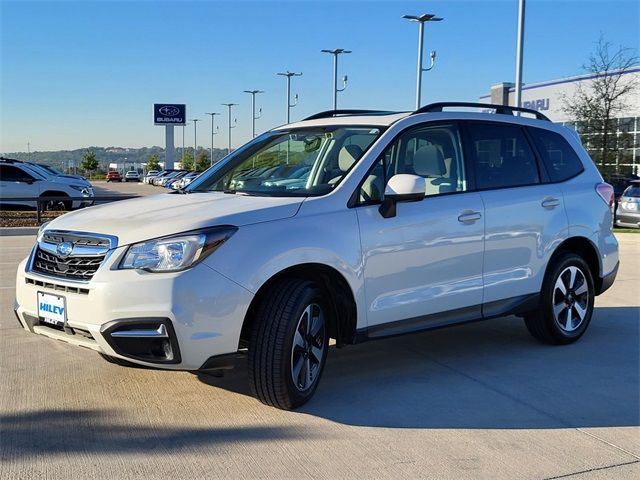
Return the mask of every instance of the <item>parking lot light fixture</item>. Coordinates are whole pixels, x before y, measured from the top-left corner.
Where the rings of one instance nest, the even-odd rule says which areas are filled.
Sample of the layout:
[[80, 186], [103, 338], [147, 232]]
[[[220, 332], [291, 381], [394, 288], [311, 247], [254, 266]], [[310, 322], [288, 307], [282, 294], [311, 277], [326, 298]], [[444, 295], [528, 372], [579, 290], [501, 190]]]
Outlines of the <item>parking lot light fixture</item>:
[[416, 103], [415, 108], [419, 109], [421, 105], [422, 72], [432, 69], [435, 63], [436, 53], [435, 51], [431, 51], [430, 56], [431, 61], [429, 67], [423, 69], [423, 49], [424, 27], [425, 22], [442, 21], [444, 18], [437, 17], [433, 14], [424, 14], [420, 15], [405, 15], [402, 17], [410, 21], [419, 23], [418, 51], [416, 83]]
[[232, 153], [231, 152], [232, 141], [231, 138], [231, 130], [237, 126], [237, 118], [232, 124], [232, 107], [240, 104], [230, 103], [223, 103], [221, 104], [228, 107], [228, 154]]
[[262, 108], [260, 108], [257, 117], [256, 114], [256, 107], [255, 98], [256, 94], [264, 93], [264, 91], [258, 90], [245, 90], [244, 93], [252, 94], [252, 138], [256, 138], [255, 120], [259, 119], [262, 115]]
[[298, 102], [298, 94], [295, 94], [294, 99], [294, 104], [291, 103], [291, 78], [297, 76], [302, 76], [302, 72], [298, 73], [291, 72], [287, 70], [286, 72], [281, 72], [277, 73], [277, 75], [286, 77], [286, 123], [289, 124], [290, 122], [290, 109], [296, 106]]
[[324, 49], [320, 51], [323, 53], [327, 53], [333, 55], [333, 71], [332, 92], [333, 110], [337, 110], [337, 96], [338, 92], [344, 91], [347, 86], [348, 77], [345, 75], [343, 78], [343, 87], [339, 89], [337, 84], [338, 72], [338, 56], [342, 54], [347, 54], [352, 53], [352, 51], [339, 48], [336, 49]]
[[210, 166], [214, 165], [213, 164], [213, 155], [214, 135], [216, 135], [219, 131], [219, 127], [214, 128], [214, 118], [216, 115], [220, 115], [220, 113], [216, 112], [207, 112], [206, 114], [211, 116], [211, 139], [210, 160]]

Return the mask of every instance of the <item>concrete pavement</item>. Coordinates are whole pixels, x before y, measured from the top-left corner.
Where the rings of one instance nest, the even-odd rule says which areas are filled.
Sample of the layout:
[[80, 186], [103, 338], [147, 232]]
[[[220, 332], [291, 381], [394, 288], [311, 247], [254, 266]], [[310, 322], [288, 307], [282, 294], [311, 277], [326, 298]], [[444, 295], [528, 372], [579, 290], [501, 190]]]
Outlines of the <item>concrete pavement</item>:
[[576, 345], [553, 348], [533, 342], [520, 319], [510, 317], [331, 350], [322, 381], [314, 399], [297, 412], [285, 412], [264, 406], [249, 395], [244, 365], [222, 378], [188, 373], [123, 368], [109, 364], [90, 351], [21, 331], [11, 310], [17, 261], [29, 251], [33, 237], [0, 237], [0, 478], [305, 478], [438, 478], [539, 479], [565, 477], [581, 479], [632, 478], [640, 477], [640, 337], [640, 235], [620, 234], [622, 263], [616, 285], [596, 300], [597, 309], [588, 332]]

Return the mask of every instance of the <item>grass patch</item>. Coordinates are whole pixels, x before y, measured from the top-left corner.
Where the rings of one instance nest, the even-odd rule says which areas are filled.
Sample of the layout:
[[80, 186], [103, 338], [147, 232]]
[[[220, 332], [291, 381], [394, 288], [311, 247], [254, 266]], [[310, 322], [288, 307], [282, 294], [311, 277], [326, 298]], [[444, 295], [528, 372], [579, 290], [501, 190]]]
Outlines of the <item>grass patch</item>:
[[[35, 227], [39, 226], [37, 222], [37, 214], [35, 210], [26, 211], [0, 210], [0, 227]], [[42, 213], [42, 222], [45, 223], [67, 212], [63, 211], [46, 211]]]
[[617, 233], [640, 233], [640, 228], [634, 228], [614, 227], [613, 230], [614, 234]]

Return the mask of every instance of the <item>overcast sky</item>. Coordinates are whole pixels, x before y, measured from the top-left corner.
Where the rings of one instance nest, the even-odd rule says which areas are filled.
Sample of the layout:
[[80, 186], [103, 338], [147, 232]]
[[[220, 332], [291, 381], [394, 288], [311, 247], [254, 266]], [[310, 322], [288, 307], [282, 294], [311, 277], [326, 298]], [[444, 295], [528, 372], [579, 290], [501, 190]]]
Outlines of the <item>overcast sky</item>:
[[[239, 125], [234, 131], [234, 147], [250, 138], [250, 96], [241, 91], [251, 88], [267, 91], [257, 99], [265, 114], [256, 124], [260, 132], [285, 122], [285, 80], [275, 73], [289, 69], [304, 74], [293, 81], [293, 92], [300, 95], [299, 105], [292, 110], [292, 120], [331, 107], [331, 58], [319, 50], [340, 47], [354, 50], [341, 58], [340, 75], [349, 75], [349, 85], [339, 98], [339, 108], [411, 109], [414, 102], [417, 26], [401, 19], [402, 14], [435, 13], [445, 20], [426, 25], [425, 50], [437, 50], [436, 68], [424, 75], [423, 101], [454, 100], [477, 100], [493, 83], [514, 80], [517, 0], [480, 1], [277, 1], [127, 1], [40, 2], [1, 0], [0, 152], [26, 151], [28, 141], [38, 151], [100, 146], [138, 147], [164, 144], [163, 128], [152, 125], [153, 102], [187, 103], [188, 118], [198, 118], [198, 144], [209, 146], [209, 111], [225, 112], [222, 102], [240, 103], [234, 113]], [[601, 32], [615, 45], [638, 47], [640, 4], [637, 0], [613, 1], [527, 1], [524, 65], [525, 84], [578, 74]], [[222, 134], [216, 138], [217, 146], [226, 147], [227, 116], [218, 117]], [[186, 127], [187, 143], [192, 144], [193, 126]], [[180, 147], [183, 136], [178, 128], [175, 143]]]

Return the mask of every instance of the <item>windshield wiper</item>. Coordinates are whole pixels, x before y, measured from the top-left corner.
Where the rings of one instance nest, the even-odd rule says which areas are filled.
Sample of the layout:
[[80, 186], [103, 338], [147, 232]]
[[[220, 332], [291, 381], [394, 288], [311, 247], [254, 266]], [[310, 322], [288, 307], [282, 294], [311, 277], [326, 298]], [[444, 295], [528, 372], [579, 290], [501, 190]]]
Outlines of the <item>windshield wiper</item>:
[[222, 190], [222, 193], [227, 194], [236, 194], [237, 191], [233, 189], [225, 189], [227, 190]]

